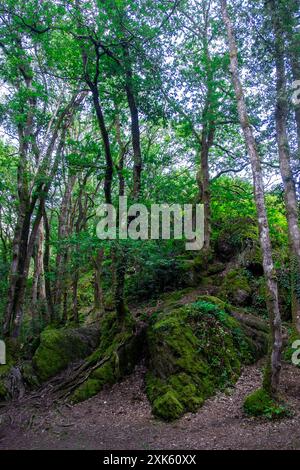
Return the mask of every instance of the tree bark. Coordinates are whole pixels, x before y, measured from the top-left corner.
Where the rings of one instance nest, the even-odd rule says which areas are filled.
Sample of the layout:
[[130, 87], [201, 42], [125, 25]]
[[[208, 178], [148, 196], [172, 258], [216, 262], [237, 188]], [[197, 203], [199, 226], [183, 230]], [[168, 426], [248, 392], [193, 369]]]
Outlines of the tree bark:
[[97, 315], [100, 318], [104, 312], [104, 298], [102, 285], [103, 265], [104, 251], [101, 247], [97, 252], [96, 256], [93, 259], [94, 266], [95, 272], [95, 282], [94, 303], [94, 307], [96, 311]]
[[34, 310], [36, 310], [38, 301], [41, 302], [45, 301], [46, 297], [45, 289], [44, 274], [44, 264], [43, 262], [44, 258], [43, 253], [44, 237], [44, 233], [43, 220], [42, 218], [39, 225], [38, 232], [36, 240], [34, 258], [34, 272], [33, 276], [32, 297], [32, 302]]
[[118, 109], [116, 109], [115, 128], [116, 134], [116, 138], [119, 148], [119, 157], [117, 169], [119, 182], [119, 196], [124, 196], [125, 194], [125, 181], [123, 172], [124, 168], [124, 161], [126, 150], [126, 146], [122, 140], [121, 133], [121, 129], [120, 118], [119, 114]]
[[238, 63], [238, 52], [232, 24], [228, 13], [226, 0], [220, 0], [223, 19], [226, 28], [230, 57], [230, 69], [237, 102], [239, 118], [248, 152], [250, 157], [253, 177], [255, 201], [257, 211], [260, 243], [262, 251], [264, 273], [266, 281], [267, 297], [267, 301], [270, 323], [272, 351], [271, 351], [269, 367], [267, 369], [267, 376], [264, 381], [264, 387], [271, 393], [276, 395], [279, 384], [281, 366], [282, 332], [281, 319], [278, 302], [278, 289], [275, 269], [273, 264], [272, 251], [269, 228], [264, 197], [264, 188], [261, 164], [252, 127], [249, 121], [248, 113], [244, 94], [240, 78]]
[[[62, 303], [65, 299], [64, 293], [66, 281], [66, 269], [69, 251], [67, 247], [61, 248], [60, 246], [56, 258], [56, 280], [54, 304], [56, 321], [61, 321], [66, 314], [61, 314]], [[69, 234], [70, 228], [70, 208], [72, 192], [77, 176], [71, 175], [68, 179], [61, 204], [58, 229], [58, 241], [64, 241]]]
[[134, 166], [133, 171], [133, 198], [136, 202], [140, 196], [141, 186], [142, 158], [140, 137], [139, 114], [134, 91], [133, 81], [133, 77], [128, 48], [124, 46], [125, 67], [126, 83], [125, 87], [126, 91], [127, 99], [131, 117], [131, 130], [133, 153]]
[[48, 316], [47, 320], [51, 322], [55, 322], [55, 315], [51, 287], [50, 276], [49, 278], [50, 270], [50, 230], [49, 223], [46, 211], [43, 204], [43, 215], [45, 234], [45, 238], [44, 261], [45, 283], [45, 288], [46, 300], [47, 304]]
[[73, 276], [72, 287], [72, 317], [73, 321], [77, 324], [79, 324], [79, 320], [78, 303], [78, 295], [77, 297], [78, 291], [79, 272], [77, 268]]
[[[300, 46], [299, 33], [296, 32], [297, 24], [297, 20], [294, 19], [299, 12], [300, 4], [299, 0], [287, 0], [285, 6], [287, 9], [287, 16], [288, 26], [287, 24], [288, 56], [289, 60], [293, 79], [293, 81], [300, 81]], [[298, 157], [300, 160], [300, 104], [294, 106], [294, 112], [296, 125], [297, 137], [297, 145]]]
[[289, 239], [291, 251], [292, 289], [292, 306], [293, 324], [296, 329], [300, 334], [300, 234], [300, 230], [298, 220], [298, 205], [296, 193], [295, 183], [291, 166], [290, 150], [287, 127], [287, 122], [289, 109], [287, 93], [285, 65], [285, 48], [283, 36], [285, 34], [281, 24], [281, 18], [280, 13], [277, 9], [276, 2], [272, 0], [269, 6], [269, 13], [271, 17], [275, 41], [274, 45], [275, 55], [276, 79], [276, 109], [275, 113], [276, 129], [276, 136], [279, 154], [280, 169], [284, 187], [285, 205], [289, 231]]
[[210, 248], [211, 230], [211, 200], [210, 189], [209, 166], [209, 160], [208, 162], [210, 148], [211, 148], [213, 144], [214, 132], [214, 127], [211, 127], [207, 133], [207, 125], [208, 124], [204, 123], [204, 127], [202, 133], [201, 140], [200, 163], [200, 167], [197, 174], [197, 180], [199, 195], [199, 200], [204, 206], [204, 245], [203, 250], [207, 252]]
[[104, 184], [104, 189], [105, 201], [108, 205], [112, 203], [112, 198], [111, 191], [113, 176], [113, 161], [112, 157], [108, 132], [105, 123], [102, 109], [99, 96], [98, 88], [97, 84], [95, 85], [88, 81], [92, 94], [94, 106], [96, 112], [97, 118], [98, 123], [102, 138], [104, 149], [105, 154], [106, 166]]

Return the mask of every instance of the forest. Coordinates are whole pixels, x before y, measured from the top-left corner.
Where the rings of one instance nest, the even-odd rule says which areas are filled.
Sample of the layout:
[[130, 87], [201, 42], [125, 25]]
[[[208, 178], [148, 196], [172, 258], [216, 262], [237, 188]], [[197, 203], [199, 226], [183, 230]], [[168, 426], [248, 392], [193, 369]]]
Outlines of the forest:
[[300, 450], [300, 0], [1, 0], [0, 7], [0, 450], [69, 449], [125, 450]]

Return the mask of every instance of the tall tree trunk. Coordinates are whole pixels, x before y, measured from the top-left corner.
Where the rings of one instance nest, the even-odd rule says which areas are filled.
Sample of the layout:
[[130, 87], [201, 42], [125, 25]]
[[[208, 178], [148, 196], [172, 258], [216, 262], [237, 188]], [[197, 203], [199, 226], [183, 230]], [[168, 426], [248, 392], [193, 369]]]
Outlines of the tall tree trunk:
[[77, 324], [79, 323], [78, 301], [78, 287], [79, 275], [79, 271], [77, 268], [73, 276], [72, 287], [72, 317], [73, 321]]
[[50, 275], [50, 230], [49, 223], [46, 211], [43, 204], [43, 216], [45, 232], [45, 238], [44, 261], [45, 283], [45, 290], [47, 306], [48, 316], [47, 320], [51, 322], [55, 322], [55, 315], [51, 288]]
[[[62, 248], [59, 248], [56, 259], [56, 282], [54, 303], [55, 309], [55, 316], [57, 321], [59, 321], [66, 315], [61, 313], [62, 304], [66, 298], [64, 294], [66, 286], [66, 269], [68, 258], [68, 250], [67, 246]], [[72, 192], [77, 176], [71, 175], [68, 179], [63, 197], [62, 199], [59, 217], [58, 234], [58, 241], [64, 241], [69, 234], [70, 212], [70, 208]]]
[[228, 14], [227, 5], [227, 0], [220, 0], [223, 19], [226, 28], [230, 55], [230, 69], [237, 102], [239, 118], [248, 152], [250, 157], [253, 177], [255, 201], [257, 210], [260, 241], [262, 251], [264, 272], [266, 281], [267, 295], [267, 300], [270, 323], [272, 347], [269, 366], [264, 381], [264, 387], [271, 393], [276, 395], [279, 384], [281, 365], [282, 335], [281, 319], [278, 301], [278, 289], [275, 269], [273, 263], [270, 236], [264, 196], [264, 188], [261, 164], [252, 127], [249, 121], [248, 113], [244, 94], [240, 78], [238, 63], [238, 52], [232, 24]]
[[121, 132], [120, 118], [119, 114], [118, 109], [116, 109], [115, 128], [116, 134], [116, 138], [119, 148], [119, 157], [117, 169], [119, 182], [119, 196], [124, 196], [125, 194], [125, 181], [123, 172], [124, 168], [124, 161], [126, 150], [126, 146], [124, 142], [122, 141]]
[[100, 102], [98, 88], [97, 84], [93, 85], [90, 81], [88, 81], [92, 94], [94, 106], [100, 131], [102, 138], [104, 149], [106, 164], [105, 176], [104, 183], [104, 188], [105, 202], [111, 205], [112, 201], [111, 191], [113, 176], [113, 162], [110, 145], [109, 136], [104, 119], [102, 108]]
[[23, 281], [24, 269], [27, 250], [27, 246], [30, 228], [30, 221], [31, 215], [28, 209], [23, 208], [20, 204], [18, 219], [15, 232], [12, 249], [12, 260], [10, 272], [9, 283], [8, 297], [4, 319], [3, 330], [3, 334], [6, 336], [10, 336], [16, 316], [20, 317], [22, 314], [21, 310], [16, 311], [16, 305]]
[[127, 98], [128, 103], [131, 117], [131, 130], [133, 153], [134, 166], [133, 171], [133, 198], [136, 202], [140, 196], [141, 186], [142, 158], [140, 137], [139, 114], [134, 91], [133, 78], [129, 52], [127, 46], [124, 46], [123, 51], [124, 49], [125, 64], [126, 86], [125, 86]]
[[[297, 31], [298, 24], [296, 19], [299, 14], [300, 4], [300, 0], [287, 0], [284, 6], [287, 10], [287, 16], [286, 20], [287, 22], [288, 56], [292, 73], [293, 81], [300, 81], [300, 38], [299, 31]], [[297, 134], [298, 157], [300, 160], [300, 104], [294, 105], [294, 110], [296, 126]]]
[[205, 123], [202, 133], [201, 140], [200, 163], [200, 167], [197, 174], [197, 180], [199, 196], [199, 200], [204, 206], [204, 244], [203, 251], [208, 252], [210, 248], [211, 230], [211, 197], [210, 192], [209, 169], [209, 160], [208, 162], [210, 148], [211, 148], [213, 144], [214, 132], [214, 127], [211, 127], [207, 133], [207, 124]]
[[[118, 251], [121, 258], [119, 260], [118, 256], [113, 255], [114, 284], [114, 288], [115, 306], [119, 319], [122, 320], [126, 310], [124, 293], [125, 285], [125, 278], [127, 262], [126, 256], [124, 256], [122, 245]], [[115, 124], [116, 130], [116, 138], [118, 143], [119, 149], [118, 175], [119, 181], [119, 196], [125, 196], [125, 181], [123, 173], [125, 152], [126, 152], [126, 147], [122, 140], [121, 133], [119, 114], [117, 109]], [[136, 173], [134, 169], [134, 185], [133, 196], [136, 201], [140, 191], [140, 183], [136, 182], [140, 180], [140, 174]], [[96, 271], [97, 289], [101, 296], [103, 295], [101, 291], [99, 271]], [[132, 125], [132, 142], [133, 140], [133, 135], [134, 131]], [[118, 224], [119, 222], [119, 210], [117, 214]], [[136, 143], [132, 145], [135, 147]]]
[[44, 276], [44, 264], [43, 262], [44, 258], [43, 253], [44, 237], [44, 233], [43, 218], [39, 225], [37, 236], [35, 244], [34, 263], [33, 285], [32, 288], [32, 302], [34, 310], [36, 310], [37, 302], [43, 302], [46, 298]]
[[114, 292], [115, 306], [118, 319], [121, 325], [123, 321], [126, 313], [125, 296], [124, 289], [125, 291], [125, 278], [127, 266], [127, 258], [126, 247], [119, 245], [117, 241], [114, 245], [112, 254], [113, 268], [114, 288]]
[[277, 3], [273, 0], [269, 5], [269, 13], [271, 18], [275, 40], [274, 46], [275, 50], [276, 82], [276, 109], [275, 113], [276, 129], [276, 136], [279, 153], [280, 169], [284, 187], [285, 204], [288, 223], [291, 254], [292, 286], [292, 295], [293, 299], [292, 306], [293, 322], [296, 329], [300, 334], [300, 230], [298, 220], [298, 205], [295, 184], [292, 171], [290, 157], [290, 151], [287, 128], [287, 121], [289, 109], [287, 93], [285, 66], [285, 48], [283, 36], [284, 32], [281, 22], [282, 21], [280, 13], [277, 9]]
[[95, 283], [94, 302], [94, 306], [96, 313], [99, 318], [103, 315], [104, 311], [104, 298], [102, 285], [103, 265], [104, 251], [102, 248], [97, 251], [97, 253], [93, 260], [95, 272]]

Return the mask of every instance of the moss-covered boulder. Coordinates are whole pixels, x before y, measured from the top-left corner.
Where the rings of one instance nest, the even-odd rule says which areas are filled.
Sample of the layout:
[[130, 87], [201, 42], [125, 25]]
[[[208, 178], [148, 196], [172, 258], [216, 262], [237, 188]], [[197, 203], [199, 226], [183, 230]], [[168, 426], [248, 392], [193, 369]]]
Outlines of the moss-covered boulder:
[[65, 368], [71, 363], [77, 360], [87, 357], [97, 346], [99, 338], [99, 331], [94, 327], [70, 328], [65, 328], [57, 329], [48, 327], [41, 333], [40, 340], [40, 344], [35, 353], [33, 359], [33, 364], [38, 376], [42, 381], [46, 380], [55, 375]]
[[241, 306], [246, 306], [251, 304], [251, 287], [246, 272], [242, 269], [234, 269], [226, 274], [223, 281], [220, 292], [220, 297], [234, 305]]
[[156, 317], [148, 330], [149, 364], [149, 371], [146, 378], [146, 390], [155, 415], [166, 420], [172, 420], [179, 417], [185, 412], [189, 411], [194, 412], [215, 390], [220, 389], [237, 380], [243, 363], [249, 363], [253, 361], [253, 344], [246, 336], [239, 322], [214, 303], [203, 300], [169, 311], [162, 312]]
[[75, 403], [83, 401], [97, 394], [106, 385], [110, 385], [116, 382], [123, 377], [131, 373], [136, 365], [142, 357], [145, 343], [145, 331], [142, 324], [138, 326], [128, 312], [122, 323], [119, 322], [115, 312], [109, 312], [103, 317], [100, 327], [100, 343], [98, 348], [87, 359], [87, 363], [91, 366], [87, 379], [80, 384], [71, 395], [71, 401]]
[[252, 357], [257, 360], [262, 357], [267, 353], [269, 341], [269, 327], [268, 322], [259, 317], [256, 316], [241, 308], [236, 307], [214, 296], [208, 295], [203, 295], [198, 297], [198, 299], [215, 305], [229, 314], [237, 320], [250, 349]]
[[251, 416], [260, 417], [265, 417], [271, 419], [276, 419], [284, 417], [288, 415], [289, 411], [286, 405], [281, 401], [276, 400], [267, 393], [267, 391], [262, 388], [255, 391], [246, 397], [244, 404], [244, 409], [247, 414]]

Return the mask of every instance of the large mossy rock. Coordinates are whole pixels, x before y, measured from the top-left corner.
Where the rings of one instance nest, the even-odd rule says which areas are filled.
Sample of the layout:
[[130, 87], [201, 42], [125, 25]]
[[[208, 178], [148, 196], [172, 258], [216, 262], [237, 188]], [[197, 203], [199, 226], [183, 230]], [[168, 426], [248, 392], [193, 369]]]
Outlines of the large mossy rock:
[[115, 383], [123, 377], [133, 372], [136, 365], [143, 357], [145, 344], [145, 329], [143, 324], [138, 325], [128, 311], [122, 323], [118, 320], [115, 312], [111, 312], [106, 314], [102, 320], [100, 327], [100, 341], [99, 346], [87, 360], [90, 366], [90, 371], [87, 378], [77, 387], [71, 396], [71, 402], [77, 403], [85, 400], [95, 395], [102, 390], [105, 385], [110, 385]]
[[205, 299], [201, 298], [195, 303], [171, 310], [161, 312], [152, 319], [152, 324], [148, 330], [149, 364], [149, 370], [146, 380], [146, 387], [148, 396], [151, 403], [154, 415], [168, 421], [174, 420], [188, 411], [194, 411], [202, 405], [205, 399], [214, 393], [217, 389], [221, 389], [235, 382], [240, 375], [242, 364], [253, 362], [256, 358], [257, 349], [252, 339], [247, 336], [241, 323], [226, 312], [224, 303], [218, 299]]
[[42, 381], [46, 380], [55, 375], [67, 367], [70, 363], [86, 357], [96, 348], [99, 341], [99, 330], [94, 327], [70, 328], [64, 328], [58, 329], [47, 327], [41, 334], [40, 339], [40, 343], [33, 357], [33, 364], [38, 376]]

